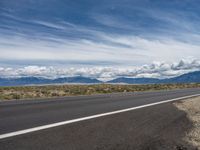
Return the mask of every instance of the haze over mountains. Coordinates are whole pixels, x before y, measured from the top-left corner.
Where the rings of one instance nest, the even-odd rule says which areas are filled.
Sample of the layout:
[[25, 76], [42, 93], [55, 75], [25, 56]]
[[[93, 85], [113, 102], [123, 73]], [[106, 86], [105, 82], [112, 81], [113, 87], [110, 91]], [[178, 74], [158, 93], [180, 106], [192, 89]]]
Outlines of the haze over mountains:
[[134, 78], [122, 77], [118, 78], [105, 82], [95, 79], [84, 77], [79, 76], [75, 77], [68, 77], [52, 79], [43, 78], [35, 77], [29, 77], [11, 78], [0, 78], [0, 86], [13, 86], [28, 85], [32, 85], [51, 84], [57, 84], [74, 83], [89, 84], [108, 83], [113, 83], [118, 84], [116, 83], [135, 84], [151, 84], [170, 83], [200, 83], [200, 71], [196, 71], [196, 72], [187, 73], [177, 77], [164, 79], [150, 78]]

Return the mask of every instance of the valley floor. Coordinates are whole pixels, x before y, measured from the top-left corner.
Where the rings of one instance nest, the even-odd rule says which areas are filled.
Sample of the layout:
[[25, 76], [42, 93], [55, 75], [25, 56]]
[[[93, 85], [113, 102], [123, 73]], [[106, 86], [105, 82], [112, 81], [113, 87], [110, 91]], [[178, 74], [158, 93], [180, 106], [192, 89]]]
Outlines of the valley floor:
[[113, 93], [119, 93], [136, 92], [145, 91], [166, 90], [179, 89], [192, 88], [196, 88], [200, 87], [200, 84], [196, 83], [192, 83], [190, 84], [149, 84], [143, 85], [113, 84], [103, 84], [83, 85], [72, 85], [74, 84], [68, 85], [53, 85], [33, 86], [29, 86], [9, 87], [0, 87], [0, 100], [25, 99], [29, 99], [46, 98], [71, 96], [84, 95], [104, 94]]

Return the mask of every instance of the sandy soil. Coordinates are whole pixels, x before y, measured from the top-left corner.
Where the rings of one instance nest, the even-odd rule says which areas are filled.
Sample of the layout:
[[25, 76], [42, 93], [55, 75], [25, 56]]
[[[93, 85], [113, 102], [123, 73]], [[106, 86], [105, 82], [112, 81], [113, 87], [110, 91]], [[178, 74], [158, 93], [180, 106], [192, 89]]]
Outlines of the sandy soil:
[[190, 100], [181, 101], [174, 103], [177, 108], [181, 110], [186, 112], [187, 114], [188, 119], [190, 119], [191, 120], [193, 124], [193, 128], [187, 133], [185, 138], [183, 139], [186, 141], [191, 144], [195, 146], [200, 150], [200, 97], [197, 97]]

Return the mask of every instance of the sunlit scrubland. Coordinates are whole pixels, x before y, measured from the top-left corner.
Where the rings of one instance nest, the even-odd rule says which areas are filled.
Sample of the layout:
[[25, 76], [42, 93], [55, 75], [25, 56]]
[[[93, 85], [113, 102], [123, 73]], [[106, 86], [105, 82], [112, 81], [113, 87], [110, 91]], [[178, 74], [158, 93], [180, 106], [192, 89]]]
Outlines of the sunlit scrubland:
[[45, 98], [56, 97], [71, 96], [82, 95], [103, 94], [109, 93], [126, 92], [148, 91], [161, 90], [179, 89], [186, 88], [191, 88], [200, 87], [200, 82], [199, 84], [195, 83], [197, 84], [160, 84], [140, 85], [126, 85], [106, 84], [86, 85], [55, 85], [35, 86], [30, 86], [10, 87], [0, 87], [0, 100], [22, 99]]

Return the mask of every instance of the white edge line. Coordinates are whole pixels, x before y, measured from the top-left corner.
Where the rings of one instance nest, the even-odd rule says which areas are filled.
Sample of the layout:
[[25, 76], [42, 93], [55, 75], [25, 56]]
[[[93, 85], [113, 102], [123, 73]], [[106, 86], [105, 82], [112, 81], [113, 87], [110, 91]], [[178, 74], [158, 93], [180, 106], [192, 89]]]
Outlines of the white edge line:
[[99, 114], [86, 117], [79, 118], [71, 120], [64, 121], [47, 125], [40, 126], [28, 129], [17, 131], [0, 135], [0, 139], [3, 139], [15, 136], [29, 133], [42, 130], [47, 129], [64, 125], [73, 123], [78, 122], [95, 118], [104, 117], [102, 116], [107, 116], [124, 112], [126, 112], [138, 109], [147, 107], [152, 106], [169, 102], [185, 99], [193, 97], [200, 96], [200, 94], [194, 94], [196, 95], [192, 95], [176, 98], [172, 99], [158, 102], [144, 105], [130, 108], [115, 111]]

